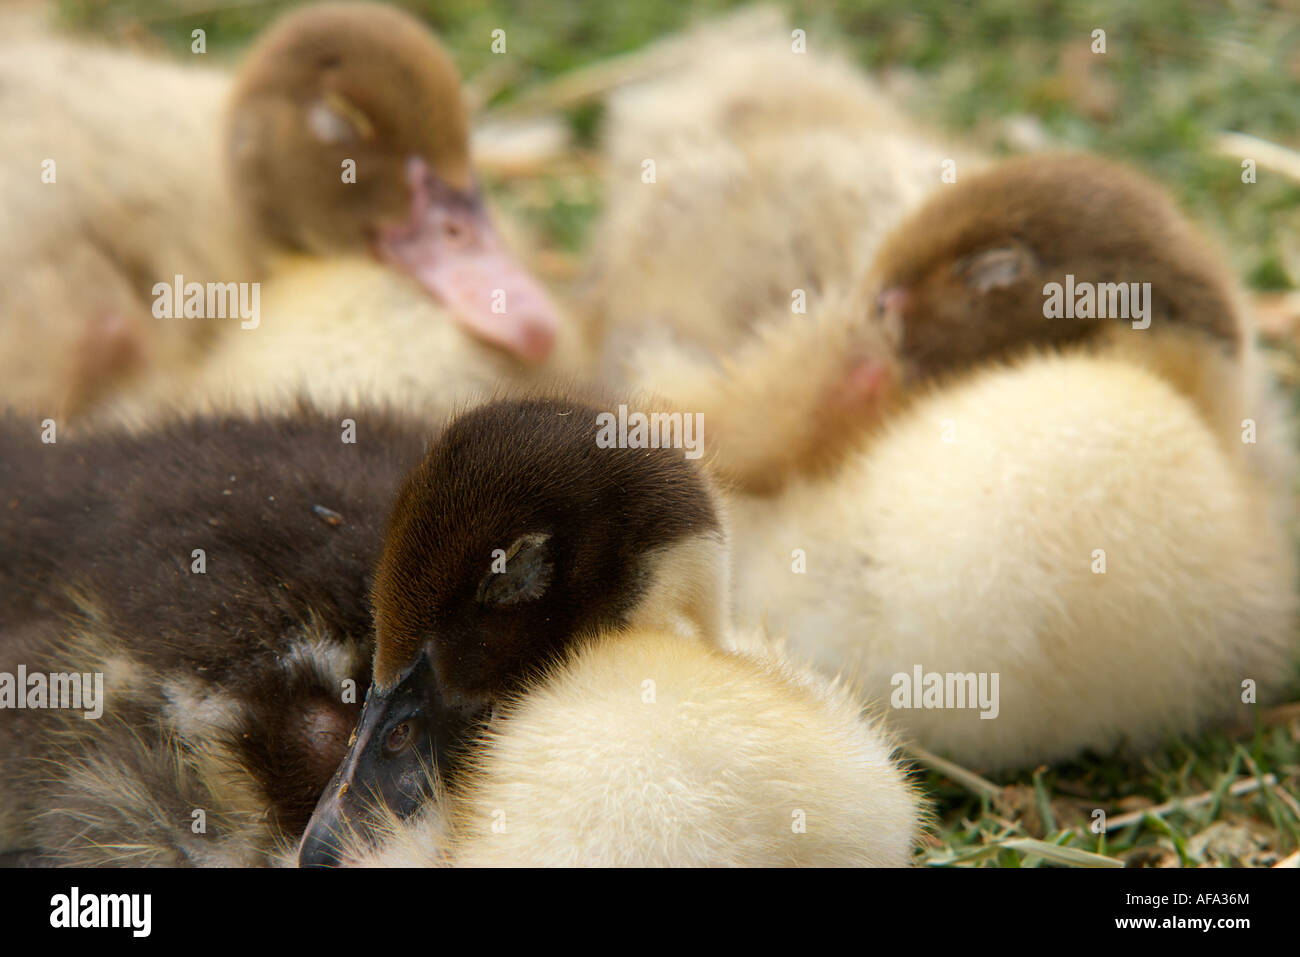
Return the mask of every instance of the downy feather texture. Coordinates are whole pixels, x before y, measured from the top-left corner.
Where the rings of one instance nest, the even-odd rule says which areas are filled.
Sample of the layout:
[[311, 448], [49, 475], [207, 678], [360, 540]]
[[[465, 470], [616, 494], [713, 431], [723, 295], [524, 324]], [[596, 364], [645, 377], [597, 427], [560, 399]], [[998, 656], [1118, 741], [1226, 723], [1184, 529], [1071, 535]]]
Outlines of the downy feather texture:
[[145, 370], [195, 361], [215, 330], [210, 322], [153, 319], [151, 287], [178, 274], [197, 280], [247, 281], [259, 278], [244, 230], [228, 201], [220, 161], [220, 114], [229, 83], [222, 72], [201, 66], [183, 66], [25, 31], [0, 44], [0, 124], [6, 132], [0, 167], [6, 188], [0, 208], [0, 395], [6, 403], [44, 415], [72, 414], [91, 406], [101, 395]]
[[281, 259], [274, 277], [261, 290], [262, 318], [257, 328], [229, 330], [199, 364], [142, 380], [105, 404], [101, 421], [143, 425], [176, 414], [243, 414], [292, 402], [301, 395], [324, 405], [362, 410], [379, 403], [437, 421], [507, 390], [549, 387], [572, 379], [585, 365], [589, 347], [581, 328], [562, 322], [552, 354], [544, 363], [528, 364], [464, 333], [428, 295], [381, 264], [357, 256], [338, 256], [322, 259], [297, 256]]
[[808, 314], [792, 316], [775, 311], [730, 352], [718, 357], [701, 356], [661, 339], [639, 343], [630, 366], [640, 387], [670, 407], [699, 417], [709, 471], [730, 491], [772, 495], [794, 478], [824, 476], [867, 441], [872, 433], [903, 401], [897, 338], [886, 325], [872, 320], [864, 282], [841, 286], [810, 304]]
[[1242, 682], [1253, 682], [1261, 702], [1291, 679], [1296, 658], [1296, 576], [1291, 544], [1257, 475], [1228, 454], [1188, 400], [1151, 372], [1115, 358], [1048, 354], [990, 367], [932, 391], [886, 423], [869, 445], [828, 478], [791, 484], [777, 499], [731, 498], [735, 607], [739, 625], [762, 625], [787, 636], [791, 654], [855, 679], [870, 700], [889, 701], [918, 665], [923, 672], [1000, 675], [997, 717], [982, 720], [978, 708], [894, 708], [889, 719], [907, 738], [973, 767], [999, 770], [1073, 758], [1086, 749], [1146, 748], [1171, 735], [1251, 715]]
[[607, 332], [605, 371], [616, 376], [631, 372], [622, 361], [632, 342], [663, 337], [704, 354], [724, 353], [739, 343], [755, 322], [775, 310], [793, 311], [797, 290], [812, 300], [856, 273], [894, 222], [941, 183], [942, 161], [952, 155], [911, 127], [895, 107], [854, 68], [823, 49], [792, 53], [789, 29], [743, 42], [720, 41], [706, 48], [686, 70], [618, 92], [611, 102], [606, 145], [608, 168], [605, 212], [592, 245], [591, 304]]
[[634, 629], [586, 641], [501, 708], [469, 760], [462, 782], [418, 815], [401, 823], [390, 819], [378, 848], [353, 848], [352, 863], [363, 866], [906, 866], [922, 815], [919, 797], [892, 756], [893, 745], [876, 721], [864, 717], [857, 696], [845, 686], [797, 669], [770, 650], [757, 656], [720, 650], [658, 630]]
[[382, 541], [382, 523], [400, 476], [418, 460], [431, 427], [376, 409], [350, 416], [301, 406], [258, 416], [182, 420], [137, 436], [116, 431], [44, 444], [38, 423], [10, 416], [0, 429], [0, 483], [6, 498], [0, 513], [0, 671], [102, 673], [103, 717], [88, 721], [78, 709], [13, 710], [0, 723], [0, 839], [4, 850], [51, 863], [82, 865], [247, 865], [263, 863], [296, 840], [343, 753], [369, 683], [372, 648], [368, 584]]
[[1085, 347], [1150, 368], [1191, 400], [1230, 455], [1250, 465], [1270, 486], [1279, 523], [1294, 521], [1296, 461], [1293, 431], [1279, 392], [1264, 369], [1250, 311], [1226, 264], [1227, 260], [1160, 185], [1128, 166], [1088, 154], [1046, 153], [1007, 160], [936, 193], [889, 234], [878, 251], [867, 285], [875, 289], [881, 321], [897, 331], [905, 384], [912, 385], [1045, 347]]
[[[303, 840], [300, 863], [329, 866], [369, 857], [367, 843], [384, 839], [408, 860], [503, 864], [905, 862], [915, 823], [897, 829], [896, 808], [915, 808], [885, 742], [851, 697], [790, 673], [783, 678], [727, 651], [725, 533], [705, 474], [676, 448], [605, 445], [598, 406], [544, 399], [500, 402], [476, 408], [452, 423], [398, 492], [375, 579], [376, 675], [351, 750], [324, 795]], [[506, 799], [522, 822], [519, 841], [499, 844], [500, 856], [473, 857], [489, 843], [469, 841], [462, 861], [439, 835], [483, 824], [482, 816], [459, 817], [458, 803]], [[820, 837], [800, 844], [810, 812], [820, 821]], [[869, 835], [875, 820], [890, 826], [887, 834]], [[496, 546], [505, 564], [495, 569], [488, 559]], [[799, 784], [807, 807], [791, 804]]]

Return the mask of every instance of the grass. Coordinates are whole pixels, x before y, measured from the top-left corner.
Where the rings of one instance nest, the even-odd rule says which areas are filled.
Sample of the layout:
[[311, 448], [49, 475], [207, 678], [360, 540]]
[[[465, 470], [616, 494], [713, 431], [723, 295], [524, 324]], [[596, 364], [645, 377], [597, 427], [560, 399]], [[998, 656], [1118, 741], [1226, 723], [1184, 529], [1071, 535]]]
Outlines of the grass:
[[[1099, 757], [1072, 765], [1039, 769], [983, 786], [956, 783], [951, 776], [931, 770], [918, 771], [918, 781], [938, 804], [939, 820], [917, 860], [929, 865], [1028, 866], [1070, 862], [1056, 848], [1099, 854], [1131, 866], [1273, 866], [1300, 846], [1300, 736], [1295, 707], [1277, 713], [1283, 720], [1240, 737], [1220, 732], [1187, 742], [1173, 742], [1142, 760]], [[1043, 842], [1047, 847], [1023, 846], [1025, 838]]]
[[[1245, 284], [1258, 291], [1300, 288], [1300, 184], [1261, 169], [1253, 186], [1241, 183], [1239, 158], [1217, 155], [1212, 145], [1219, 131], [1240, 131], [1294, 147], [1300, 123], [1300, 1], [1215, 0], [1124, 0], [1063, 4], [1050, 0], [984, 0], [976, 5], [939, 0], [796, 0], [784, 6], [793, 25], [806, 30], [810, 50], [823, 43], [845, 50], [868, 71], [905, 81], [909, 108], [927, 122], [994, 153], [1036, 140], [1127, 158], [1169, 185], [1189, 212], [1219, 238]], [[1300, 848], [1300, 719], [1294, 715], [1240, 737], [1221, 733], [1170, 744], [1140, 762], [1102, 756], [1077, 765], [1033, 771], [992, 784], [968, 773], [918, 770], [918, 779], [937, 804], [937, 822], [917, 862], [957, 866], [1040, 866], [1056, 863], [1098, 863], [1090, 854], [1135, 866], [1270, 865]], [[605, 4], [516, 0], [413, 0], [401, 4], [435, 26], [471, 84], [487, 79], [488, 105], [504, 105], [560, 74], [623, 54], [738, 4], [729, 0], [673, 4], [650, 0]], [[231, 0], [56, 0], [61, 19], [72, 28], [189, 56], [192, 29], [204, 28], [210, 57], [233, 61], [247, 39], [291, 3]], [[543, 244], [578, 257], [600, 205], [599, 181], [594, 170], [490, 184], [496, 197], [535, 227]], [[585, 104], [564, 114], [579, 150], [594, 149], [602, 117], [599, 105]], [[1101, 835], [1091, 828], [1097, 810], [1133, 823]], [[489, 47], [493, 29], [506, 29], [509, 59], [505, 68]], [[1094, 29], [1106, 30], [1106, 53], [1092, 53]], [[1186, 807], [1163, 810], [1163, 805], [1196, 799]]]

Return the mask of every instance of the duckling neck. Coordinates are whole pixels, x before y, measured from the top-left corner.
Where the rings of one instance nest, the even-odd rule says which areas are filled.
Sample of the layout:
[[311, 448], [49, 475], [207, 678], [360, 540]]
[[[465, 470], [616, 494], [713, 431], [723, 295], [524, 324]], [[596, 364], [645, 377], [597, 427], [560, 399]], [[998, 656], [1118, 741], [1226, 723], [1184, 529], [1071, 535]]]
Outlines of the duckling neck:
[[711, 646], [721, 646], [729, 623], [728, 597], [730, 580], [728, 552], [725, 534], [694, 536], [656, 552], [647, 559], [644, 573], [652, 583], [629, 617], [629, 624], [634, 627], [697, 639]]

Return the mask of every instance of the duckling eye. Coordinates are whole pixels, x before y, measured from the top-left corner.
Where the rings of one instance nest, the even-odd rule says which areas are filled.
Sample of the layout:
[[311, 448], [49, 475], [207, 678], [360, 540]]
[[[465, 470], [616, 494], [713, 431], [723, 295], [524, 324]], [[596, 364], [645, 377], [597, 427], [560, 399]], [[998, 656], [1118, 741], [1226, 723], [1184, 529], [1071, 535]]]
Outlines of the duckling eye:
[[1032, 258], [1028, 250], [1018, 245], [1011, 245], [982, 250], [961, 259], [953, 264], [953, 274], [963, 279], [968, 287], [981, 294], [1006, 287], [1015, 283], [1033, 267]]
[[540, 598], [551, 584], [554, 568], [548, 546], [549, 534], [532, 533], [519, 536], [508, 549], [494, 551], [491, 569], [478, 585], [476, 600], [483, 605], [508, 605]]
[[385, 742], [385, 751], [391, 755], [399, 753], [409, 746], [414, 737], [412, 721], [408, 719], [399, 723], [391, 729]]
[[349, 144], [371, 139], [374, 134], [374, 126], [364, 112], [341, 95], [331, 90], [309, 106], [306, 116], [307, 127], [317, 140], [330, 145]]

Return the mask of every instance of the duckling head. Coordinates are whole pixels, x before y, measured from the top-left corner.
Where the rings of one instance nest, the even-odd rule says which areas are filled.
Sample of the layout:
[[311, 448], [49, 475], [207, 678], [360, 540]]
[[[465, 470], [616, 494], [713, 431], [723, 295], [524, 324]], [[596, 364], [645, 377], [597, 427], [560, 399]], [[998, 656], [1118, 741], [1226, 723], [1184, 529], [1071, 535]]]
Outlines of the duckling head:
[[880, 319], [901, 333], [903, 366], [909, 379], [941, 373], [1007, 354], [1019, 346], [1063, 344], [1118, 330], [1122, 324], [1102, 319], [1047, 317], [1048, 285], [1080, 282], [1121, 284], [1131, 311], [1130, 284], [1150, 283], [1148, 307], [1156, 325], [1179, 334], [1191, 332], [1232, 351], [1240, 344], [1225, 268], [1158, 185], [1122, 166], [1085, 155], [1046, 155], [1015, 159], [940, 189], [884, 241], [874, 263], [871, 282]]
[[374, 680], [347, 755], [322, 798], [301, 843], [299, 861], [306, 865], [339, 863], [343, 840], [368, 833], [379, 807], [404, 817], [429, 796], [434, 781], [455, 776], [458, 751], [524, 681], [557, 662], [572, 646], [608, 629], [648, 625], [715, 641], [722, 629], [726, 560], [721, 520], [703, 472], [676, 449], [608, 447], [605, 412], [555, 398], [500, 401], [476, 408], [450, 424], [397, 493], [372, 591], [376, 636]]
[[542, 287], [507, 252], [490, 219], [470, 165], [467, 121], [456, 68], [438, 41], [414, 16], [377, 4], [329, 3], [302, 8], [285, 15], [257, 41], [242, 66], [231, 100], [227, 134], [228, 166], [235, 198], [258, 234], [275, 245], [321, 255], [367, 250], [412, 277], [451, 312], [469, 333], [531, 362], [547, 357], [559, 320]]

